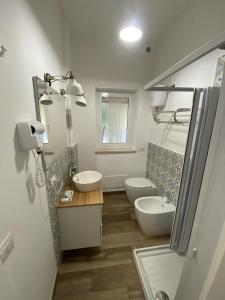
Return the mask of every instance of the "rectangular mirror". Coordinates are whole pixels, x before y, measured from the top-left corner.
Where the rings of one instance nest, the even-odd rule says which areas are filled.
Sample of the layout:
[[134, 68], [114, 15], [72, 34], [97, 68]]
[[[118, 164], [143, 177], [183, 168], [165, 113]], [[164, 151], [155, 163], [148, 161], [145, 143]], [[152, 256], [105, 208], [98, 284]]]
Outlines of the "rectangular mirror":
[[31, 79], [33, 79], [34, 94], [37, 119], [39, 121], [45, 125], [46, 129], [45, 133], [43, 135], [43, 151], [42, 156], [43, 168], [46, 169], [51, 163], [67, 146], [67, 135], [66, 114], [65, 97], [61, 95], [55, 90], [37, 76], [35, 76]]

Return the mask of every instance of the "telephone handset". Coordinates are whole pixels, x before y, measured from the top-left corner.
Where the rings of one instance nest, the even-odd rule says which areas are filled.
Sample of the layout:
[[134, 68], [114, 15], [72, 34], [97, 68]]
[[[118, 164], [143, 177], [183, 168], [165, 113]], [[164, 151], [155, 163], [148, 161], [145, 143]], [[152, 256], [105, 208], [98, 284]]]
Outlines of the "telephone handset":
[[35, 181], [38, 187], [43, 187], [45, 183], [45, 176], [42, 165], [41, 158], [41, 154], [43, 146], [43, 138], [42, 136], [45, 130], [45, 126], [41, 123], [38, 121], [30, 121], [28, 122], [21, 122], [17, 123], [17, 127], [20, 144], [21, 147], [23, 151], [27, 151], [31, 150], [36, 149], [37, 157], [34, 155], [36, 162], [36, 168]]

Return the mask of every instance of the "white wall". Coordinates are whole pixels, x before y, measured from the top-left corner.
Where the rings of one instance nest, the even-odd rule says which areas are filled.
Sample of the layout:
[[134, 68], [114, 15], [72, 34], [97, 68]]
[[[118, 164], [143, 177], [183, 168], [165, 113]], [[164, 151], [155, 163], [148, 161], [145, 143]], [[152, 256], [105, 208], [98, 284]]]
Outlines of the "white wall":
[[[98, 170], [107, 176], [114, 175], [127, 175], [130, 177], [141, 176], [145, 176], [146, 171], [147, 149], [147, 133], [150, 128], [150, 109], [149, 100], [146, 96], [145, 92], [139, 89], [135, 98], [136, 103], [135, 108], [135, 114], [136, 120], [133, 120], [134, 124], [135, 138], [134, 144], [137, 152], [136, 153], [106, 154], [96, 154], [96, 162]], [[120, 179], [123, 181], [123, 178]]]
[[182, 58], [189, 54], [194, 50], [198, 48], [203, 44], [225, 30], [225, 17], [224, 19], [225, 4], [225, 0], [194, 0], [192, 4], [179, 16], [160, 39], [160, 40], [154, 50], [154, 77], [166, 70]]
[[[199, 87], [203, 88], [215, 85], [214, 84], [214, 80], [217, 62], [218, 57], [224, 55], [225, 51], [220, 50], [216, 50], [203, 57], [170, 77], [162, 83], [169, 86], [173, 84], [177, 86], [192, 87]], [[186, 146], [186, 142], [189, 125], [184, 126], [163, 124], [157, 125], [151, 117], [151, 127], [149, 141], [162, 146], [179, 153], [184, 154]], [[168, 97], [167, 104], [164, 110], [172, 110], [176, 109], [180, 107], [192, 107], [192, 102], [193, 94], [188, 92], [171, 92]], [[160, 118], [163, 119], [170, 117], [170, 115], [164, 116], [161, 115]], [[152, 97], [149, 91], [149, 96]]]
[[199, 298], [201, 300], [208, 299], [206, 300], [215, 299], [223, 299], [224, 295], [224, 285], [225, 263], [225, 224], [223, 224], [223, 228], [222, 228], [220, 237], [216, 247], [212, 261], [205, 281]]
[[53, 248], [53, 244], [45, 189], [38, 190], [34, 184], [35, 165], [33, 156], [20, 150], [16, 129], [17, 122], [36, 118], [32, 83], [32, 76], [37, 75], [43, 79], [43, 72], [62, 73], [65, 59], [65, 45], [63, 36], [66, 32], [62, 21], [60, 12], [54, 0], [48, 0], [43, 3], [33, 0], [0, 0], [0, 24], [1, 32], [0, 41], [8, 50], [4, 58], [0, 58], [1, 100], [0, 118], [1, 122], [0, 139], [1, 139], [0, 158], [1, 172], [0, 179], [1, 189], [0, 238], [1, 242], [8, 232], [12, 233], [15, 243], [15, 248], [4, 265], [0, 261], [0, 299], [9, 300], [49, 300], [53, 282], [56, 272], [56, 265]]
[[[142, 45], [131, 46], [121, 43], [117, 40], [111, 41], [106, 45], [96, 40], [91, 41], [84, 39], [75, 39], [72, 51], [73, 55], [73, 69], [77, 78], [81, 83], [84, 89], [88, 104], [85, 108], [73, 105], [73, 120], [77, 127], [74, 131], [78, 133], [77, 137], [79, 146], [79, 164], [81, 170], [95, 169], [106, 175], [115, 175], [124, 174], [130, 176], [145, 176], [146, 152], [147, 140], [150, 123], [150, 111], [149, 102], [144, 92], [141, 90], [145, 82], [150, 78], [151, 70], [151, 63], [150, 56], [146, 53]], [[96, 146], [96, 113], [95, 92], [96, 86], [114, 87], [121, 88], [135, 88], [140, 89], [137, 94], [138, 108], [136, 114], [137, 119], [136, 136], [136, 148], [144, 147], [146, 151], [138, 151], [137, 153], [123, 154], [95, 154]]]

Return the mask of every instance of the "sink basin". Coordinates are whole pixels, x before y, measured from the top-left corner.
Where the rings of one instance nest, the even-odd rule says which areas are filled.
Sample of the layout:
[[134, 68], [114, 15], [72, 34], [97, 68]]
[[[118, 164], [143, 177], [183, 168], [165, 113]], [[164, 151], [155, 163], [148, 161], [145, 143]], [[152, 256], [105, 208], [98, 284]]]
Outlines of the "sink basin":
[[73, 176], [73, 181], [78, 190], [82, 192], [89, 192], [94, 190], [98, 188], [100, 184], [102, 178], [102, 174], [96, 171], [82, 171], [84, 172], [77, 173], [77, 174]]

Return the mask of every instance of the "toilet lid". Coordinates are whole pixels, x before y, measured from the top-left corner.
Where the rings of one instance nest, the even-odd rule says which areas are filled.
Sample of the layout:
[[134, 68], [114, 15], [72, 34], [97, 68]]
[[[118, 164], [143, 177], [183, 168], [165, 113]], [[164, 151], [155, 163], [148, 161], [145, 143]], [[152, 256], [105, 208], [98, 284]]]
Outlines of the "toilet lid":
[[154, 187], [155, 189], [155, 186], [151, 181], [150, 179], [147, 179], [143, 177], [144, 178], [140, 177], [142, 178], [138, 177], [140, 178], [130, 178], [126, 179], [125, 183], [126, 183], [127, 186], [134, 188], [141, 188]]

